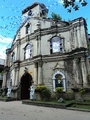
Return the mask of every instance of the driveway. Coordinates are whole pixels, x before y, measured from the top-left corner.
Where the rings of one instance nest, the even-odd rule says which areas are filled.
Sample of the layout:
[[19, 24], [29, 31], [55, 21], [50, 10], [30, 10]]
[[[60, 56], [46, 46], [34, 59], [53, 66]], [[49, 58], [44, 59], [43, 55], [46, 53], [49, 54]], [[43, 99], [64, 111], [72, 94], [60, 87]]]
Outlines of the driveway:
[[90, 120], [90, 112], [75, 111], [71, 110], [61, 109], [52, 108], [44, 107], [29, 105], [22, 104], [22, 102], [21, 101], [5, 102], [1, 102], [0, 100], [0, 120]]

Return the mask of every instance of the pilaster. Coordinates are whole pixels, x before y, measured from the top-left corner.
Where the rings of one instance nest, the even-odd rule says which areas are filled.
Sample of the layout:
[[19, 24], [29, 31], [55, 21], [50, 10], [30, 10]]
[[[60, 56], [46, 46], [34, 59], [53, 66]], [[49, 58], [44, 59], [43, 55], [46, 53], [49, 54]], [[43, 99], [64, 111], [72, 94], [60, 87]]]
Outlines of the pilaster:
[[84, 57], [82, 57], [81, 60], [81, 67], [82, 73], [83, 85], [85, 87], [87, 87], [88, 83], [87, 78], [87, 72], [86, 65], [86, 61]]
[[34, 63], [34, 84], [37, 85], [38, 83], [38, 72], [37, 74], [38, 68], [38, 63]]
[[42, 61], [39, 61], [38, 64], [38, 83], [39, 85], [43, 83], [42, 78], [42, 71], [43, 73], [42, 68]]
[[20, 41], [18, 41], [17, 46], [17, 60], [20, 60]]
[[16, 71], [15, 75], [16, 73], [15, 77], [16, 75], [15, 85], [16, 87], [19, 83], [19, 68], [15, 68], [15, 73]]
[[75, 37], [75, 48], [78, 48], [79, 42], [78, 44], [77, 33], [77, 28], [75, 27], [74, 29], [75, 33], [74, 31]]
[[77, 28], [77, 32], [78, 38], [79, 47], [82, 47], [82, 43], [81, 36], [81, 29], [80, 24]]
[[16, 84], [17, 78], [16, 76], [17, 72], [17, 68], [15, 66], [14, 73], [14, 85], [13, 86], [17, 85]]
[[75, 79], [77, 86], [81, 86], [82, 85], [81, 78], [81, 74], [79, 62], [79, 61], [78, 57], [77, 59], [75, 59], [74, 67], [75, 73], [74, 72], [75, 76]]
[[6, 86], [7, 86], [6, 77], [6, 71], [3, 75], [3, 81], [2, 88]]

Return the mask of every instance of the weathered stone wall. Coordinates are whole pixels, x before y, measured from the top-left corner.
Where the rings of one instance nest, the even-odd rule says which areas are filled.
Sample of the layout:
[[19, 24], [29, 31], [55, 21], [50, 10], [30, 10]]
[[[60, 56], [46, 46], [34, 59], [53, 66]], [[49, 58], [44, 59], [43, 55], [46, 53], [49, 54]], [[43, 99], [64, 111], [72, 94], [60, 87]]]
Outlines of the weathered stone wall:
[[[4, 74], [5, 81], [4, 81], [4, 85], [8, 86], [9, 83], [5, 83], [8, 80], [12, 78], [12, 84], [13, 86], [17, 86], [20, 82], [21, 78], [24, 73], [25, 68], [27, 68], [28, 73], [31, 75], [35, 85], [42, 84], [44, 84], [53, 91], [53, 79], [52, 81], [53, 76], [57, 71], [61, 73], [65, 78], [64, 77], [65, 84], [64, 86], [66, 87], [65, 91], [73, 87], [77, 87], [81, 85], [83, 82], [83, 85], [87, 87], [87, 71], [89, 71], [86, 62], [85, 56], [87, 51], [86, 52], [87, 46], [86, 34], [85, 25], [85, 19], [81, 18], [76, 19], [69, 22], [62, 21], [58, 21], [51, 19], [45, 18], [39, 17], [41, 18], [34, 16], [36, 17], [32, 17], [22, 24], [18, 30], [16, 35], [13, 41], [13, 43], [9, 51], [8, 49], [7, 52], [6, 66], [8, 66], [8, 71], [10, 75], [12, 74], [13, 75], [8, 78], [7, 79], [6, 74]], [[58, 53], [50, 53], [50, 41], [54, 36], [58, 36], [62, 41], [62, 52]], [[28, 59], [24, 59], [24, 49], [27, 44], [30, 44], [32, 47], [32, 57]], [[28, 34], [26, 34], [26, 27], [29, 23], [30, 27], [30, 30]], [[12, 54], [15, 53], [15, 60], [13, 63], [11, 60]], [[39, 11], [39, 7], [37, 5], [36, 10], [38, 9]], [[27, 15], [28, 11], [24, 14]], [[4, 73], [7, 73], [6, 69]], [[15, 96], [17, 96], [17, 93], [15, 93]], [[89, 88], [90, 86], [90, 85], [88, 85]]]

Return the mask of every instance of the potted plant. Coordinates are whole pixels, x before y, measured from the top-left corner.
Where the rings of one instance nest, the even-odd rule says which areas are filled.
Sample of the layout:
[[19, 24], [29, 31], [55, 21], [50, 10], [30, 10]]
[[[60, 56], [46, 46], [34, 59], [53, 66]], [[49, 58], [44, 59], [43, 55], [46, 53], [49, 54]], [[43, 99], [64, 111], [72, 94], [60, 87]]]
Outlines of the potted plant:
[[56, 99], [60, 99], [58, 98], [63, 97], [63, 89], [65, 88], [61, 87], [56, 87]]
[[41, 100], [41, 99], [45, 100], [49, 100], [51, 96], [51, 93], [49, 89], [48, 88], [47, 89], [45, 85], [40, 85], [36, 86], [35, 92], [36, 98], [36, 99]]

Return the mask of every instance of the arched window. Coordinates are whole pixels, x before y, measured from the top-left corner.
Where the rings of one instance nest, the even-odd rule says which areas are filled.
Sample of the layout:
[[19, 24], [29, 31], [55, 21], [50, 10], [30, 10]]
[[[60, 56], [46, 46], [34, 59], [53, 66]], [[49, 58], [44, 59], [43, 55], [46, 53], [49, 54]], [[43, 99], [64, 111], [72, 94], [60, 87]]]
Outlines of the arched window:
[[13, 58], [11, 58], [13, 63], [15, 60], [15, 53], [13, 52], [11, 57]]
[[55, 72], [53, 75], [53, 79], [52, 77], [53, 81], [53, 91], [55, 92], [56, 91], [56, 87], [63, 87], [63, 91], [67, 91], [66, 90], [65, 77], [63, 73], [59, 71]]
[[28, 16], [32, 16], [32, 11], [30, 10], [29, 9]]
[[32, 57], [32, 46], [29, 44], [28, 43], [24, 49], [24, 59], [28, 59]]
[[50, 40], [50, 51], [51, 55], [53, 53], [58, 53], [62, 52], [62, 39], [59, 38], [61, 37], [56, 36], [54, 37]]
[[30, 33], [30, 24], [27, 24], [26, 27], [26, 34]]

